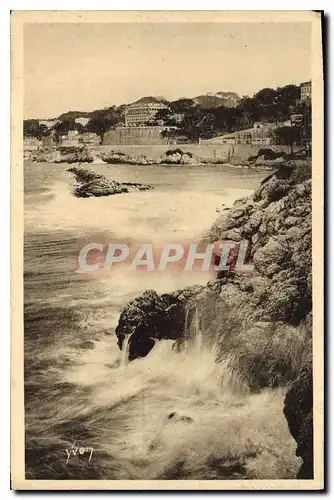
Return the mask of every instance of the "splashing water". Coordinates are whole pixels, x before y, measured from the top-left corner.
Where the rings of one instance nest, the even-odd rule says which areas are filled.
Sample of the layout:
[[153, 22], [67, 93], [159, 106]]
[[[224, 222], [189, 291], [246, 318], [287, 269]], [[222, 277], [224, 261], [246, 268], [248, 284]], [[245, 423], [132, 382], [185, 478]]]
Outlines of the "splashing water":
[[[186, 309], [184, 326], [185, 348], [176, 353], [172, 341], [158, 341], [146, 357], [128, 362], [131, 331], [124, 342], [122, 352], [118, 349], [113, 329], [117, 322], [120, 309], [136, 294], [149, 287], [165, 292], [190, 284], [165, 274], [164, 279], [139, 275], [133, 276], [132, 280], [114, 273], [109, 279], [100, 280], [74, 274], [75, 246], [70, 237], [107, 229], [118, 235], [154, 236], [159, 228], [159, 238], [175, 237], [174, 227], [183, 235], [186, 229], [192, 237], [198, 230], [198, 220], [207, 228], [215, 217], [214, 208], [222, 197], [220, 190], [212, 198], [212, 189], [218, 189], [216, 166], [213, 171], [204, 202], [203, 187], [208, 178], [208, 169], [199, 175], [198, 192], [192, 188], [183, 193], [158, 191], [151, 193], [134, 193], [132, 197], [87, 200], [75, 199], [67, 188], [68, 176], [63, 174], [49, 201], [36, 208], [40, 195], [36, 190], [35, 178], [39, 170], [31, 169], [31, 208], [26, 210], [26, 240], [25, 251], [29, 253], [26, 264], [27, 277], [25, 298], [27, 307], [25, 330], [27, 372], [26, 387], [26, 462], [30, 476], [47, 479], [73, 478], [78, 479], [213, 479], [250, 478], [294, 478], [301, 462], [295, 456], [295, 446], [282, 412], [284, 393], [280, 390], [251, 394], [235, 372], [231, 371], [228, 361], [216, 364], [216, 345], [208, 345], [203, 333], [202, 311], [195, 309], [192, 317]], [[74, 441], [79, 445], [93, 447], [94, 453], [90, 463], [73, 456], [67, 466], [65, 449]], [[102, 167], [118, 180], [136, 180], [133, 169]], [[166, 183], [166, 170], [139, 167], [141, 181], [150, 183], [151, 175], [162, 175]], [[203, 201], [198, 219], [189, 211], [189, 192], [195, 208], [199, 199]], [[186, 166], [183, 170], [184, 184], [196, 180], [196, 168], [192, 168], [190, 176]], [[61, 175], [52, 165], [46, 169], [47, 175]], [[226, 173], [221, 184], [226, 187]], [[83, 324], [76, 318], [83, 316]], [[208, 213], [203, 217], [203, 206]], [[172, 167], [167, 172], [174, 175]], [[40, 232], [37, 239], [36, 226]]]
[[202, 350], [203, 338], [201, 326], [200, 322], [200, 318], [199, 311], [197, 303], [195, 307], [194, 326], [194, 332], [196, 351], [198, 356], [200, 356]]
[[[111, 351], [102, 342], [91, 352], [89, 361], [85, 352], [80, 363], [65, 374], [67, 382], [85, 385], [91, 391], [85, 418], [85, 426], [94, 431], [89, 444], [107, 456], [105, 466], [112, 467], [108, 461], [117, 459], [117, 478], [175, 478], [177, 468], [182, 467], [182, 478], [224, 478], [224, 464], [234, 462], [242, 477], [294, 477], [300, 462], [294, 455], [294, 446], [282, 413], [283, 392], [269, 390], [257, 395], [252, 395], [239, 379], [238, 374], [230, 371], [227, 363], [215, 363], [216, 351], [203, 345], [199, 354], [196, 344], [190, 344], [178, 354], [173, 348], [173, 341], [160, 340], [146, 357], [137, 359], [125, 365], [116, 362], [124, 353], [116, 353], [110, 358]], [[95, 372], [92, 362], [99, 367], [99, 377], [92, 380], [87, 378], [87, 362]], [[82, 418], [82, 407], [79, 413], [71, 418]]]
[[124, 368], [128, 363], [129, 361], [129, 353], [130, 341], [132, 336], [134, 332], [131, 333], [125, 336], [122, 347], [121, 353], [120, 366]]

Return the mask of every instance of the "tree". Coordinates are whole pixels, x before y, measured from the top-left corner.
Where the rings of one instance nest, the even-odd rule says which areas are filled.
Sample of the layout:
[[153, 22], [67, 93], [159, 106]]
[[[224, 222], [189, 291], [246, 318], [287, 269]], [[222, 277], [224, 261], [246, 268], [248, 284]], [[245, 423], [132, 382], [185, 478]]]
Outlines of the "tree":
[[311, 155], [312, 143], [312, 109], [310, 101], [300, 101], [296, 107], [295, 112], [303, 115], [303, 119], [301, 125], [301, 143], [304, 145], [306, 154], [309, 156]]
[[247, 116], [248, 120], [252, 123], [257, 122], [255, 121], [260, 121], [262, 117], [261, 108], [259, 102], [254, 98], [244, 97], [240, 102], [238, 107], [244, 115], [245, 116]]
[[213, 113], [208, 113], [203, 116], [203, 118], [198, 122], [197, 126], [200, 132], [201, 137], [205, 138], [209, 138], [213, 136], [216, 128], [215, 123], [215, 117]]
[[186, 98], [182, 98], [171, 102], [170, 105], [171, 110], [175, 113], [182, 113], [189, 112], [194, 105], [195, 104], [193, 100], [191, 99]]
[[152, 119], [153, 124], [157, 124], [161, 121], [166, 125], [175, 125], [175, 123], [172, 119], [172, 113], [171, 109], [167, 108], [165, 108], [159, 110], [154, 117], [153, 121]]
[[24, 120], [23, 127], [23, 133], [24, 137], [32, 137], [36, 138], [40, 140], [44, 137], [50, 135], [50, 131], [48, 129], [45, 125], [41, 125], [39, 124], [39, 120], [34, 119], [30, 119], [28, 120]]
[[87, 112], [75, 111], [68, 111], [68, 112], [61, 114], [58, 118], [59, 121], [74, 120], [77, 118], [81, 117], [85, 117], [89, 118], [91, 113]]
[[54, 129], [55, 132], [58, 139], [61, 135], [67, 135], [69, 131], [77, 130], [80, 134], [84, 131], [84, 127], [80, 124], [75, 122], [75, 118], [70, 118], [72, 119], [67, 119], [59, 122], [55, 124]]
[[294, 144], [301, 144], [301, 128], [296, 126], [297, 127], [287, 126], [283, 126], [277, 128], [274, 132], [275, 139], [277, 144], [286, 145], [290, 145], [291, 151], [291, 156], [293, 153], [293, 148]]
[[294, 85], [287, 85], [283, 87], [278, 87], [276, 93], [276, 99], [278, 103], [283, 104], [288, 107], [290, 106], [294, 106], [297, 100], [299, 99], [300, 95], [300, 90], [298, 86]]
[[254, 98], [260, 106], [264, 106], [273, 104], [275, 102], [277, 95], [277, 91], [271, 88], [264, 88], [255, 94]]
[[90, 121], [87, 123], [86, 128], [87, 131], [95, 133], [102, 137], [104, 133], [113, 128], [121, 121], [121, 114], [119, 110], [114, 106], [100, 110], [93, 111]]

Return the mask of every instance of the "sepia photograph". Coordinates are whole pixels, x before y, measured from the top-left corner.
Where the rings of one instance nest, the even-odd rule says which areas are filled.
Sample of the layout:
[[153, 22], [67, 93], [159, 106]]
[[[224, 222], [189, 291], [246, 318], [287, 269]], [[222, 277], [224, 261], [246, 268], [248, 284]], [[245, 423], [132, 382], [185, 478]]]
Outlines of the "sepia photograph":
[[13, 11], [11, 20], [12, 94], [12, 369], [11, 453], [13, 489], [226, 490], [244, 489], [311, 490], [323, 488], [323, 269], [323, 75], [321, 14], [314, 11], [185, 11], [137, 12]]

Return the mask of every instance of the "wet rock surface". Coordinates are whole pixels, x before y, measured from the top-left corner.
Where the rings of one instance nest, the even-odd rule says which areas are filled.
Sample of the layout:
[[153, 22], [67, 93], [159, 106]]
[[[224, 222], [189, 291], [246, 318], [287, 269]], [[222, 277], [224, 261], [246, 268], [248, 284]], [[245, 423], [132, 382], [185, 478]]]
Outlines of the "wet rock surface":
[[170, 294], [159, 295], [153, 290], [147, 290], [140, 296], [129, 303], [121, 314], [116, 331], [119, 346], [121, 350], [126, 336], [131, 335], [129, 343], [129, 360], [145, 356], [154, 346], [156, 340], [167, 339], [178, 340], [183, 338], [184, 334], [184, 305], [190, 298], [196, 295], [201, 291], [202, 287], [195, 286]]

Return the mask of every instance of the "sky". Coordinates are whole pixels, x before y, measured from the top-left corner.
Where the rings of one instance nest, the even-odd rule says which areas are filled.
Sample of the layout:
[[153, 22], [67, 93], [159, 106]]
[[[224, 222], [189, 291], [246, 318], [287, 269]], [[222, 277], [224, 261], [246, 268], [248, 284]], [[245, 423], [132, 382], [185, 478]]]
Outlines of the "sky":
[[252, 23], [82, 23], [26, 24], [24, 30], [24, 118], [51, 118], [69, 110], [88, 111], [114, 105], [126, 104], [147, 95], [162, 96], [170, 100], [182, 97], [192, 97], [209, 92], [233, 91], [241, 95], [252, 95], [262, 88], [282, 86], [291, 83], [298, 84], [311, 78], [311, 23], [306, 22], [292, 23]]

